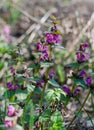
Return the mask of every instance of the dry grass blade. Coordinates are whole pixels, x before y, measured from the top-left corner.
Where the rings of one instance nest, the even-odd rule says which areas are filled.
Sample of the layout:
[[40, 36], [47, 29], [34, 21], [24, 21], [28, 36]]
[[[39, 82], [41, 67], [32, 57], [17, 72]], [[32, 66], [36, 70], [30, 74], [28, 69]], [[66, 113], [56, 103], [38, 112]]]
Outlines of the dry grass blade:
[[77, 44], [80, 40], [82, 37], [84, 33], [85, 35], [85, 33], [90, 26], [91, 26], [94, 21], [94, 12], [91, 16], [91, 17], [85, 26], [82, 30], [77, 38], [78, 39], [75, 39], [72, 45], [72, 46], [73, 47], [68, 50], [69, 52], [67, 56], [65, 57], [68, 58], [74, 49]]
[[37, 24], [32, 24], [29, 28], [28, 30], [27, 28], [27, 30], [22, 36], [17, 39], [17, 42], [18, 44], [22, 42], [25, 38], [27, 36], [33, 31], [36, 25]]
[[24, 11], [24, 9], [20, 9], [22, 8], [13, 4], [12, 5], [13, 7], [24, 15], [31, 20], [39, 24], [42, 24], [48, 27], [49, 26], [45, 23], [42, 23], [36, 18], [30, 15], [28, 12]]
[[[41, 19], [41, 20], [38, 22], [42, 24], [45, 23], [45, 22], [51, 14], [56, 12], [57, 11], [56, 8], [53, 8], [47, 12]], [[31, 43], [33, 40], [35, 36], [37, 31], [42, 27], [40, 26], [42, 25], [38, 24], [35, 29], [30, 36], [28, 40], [28, 43]]]

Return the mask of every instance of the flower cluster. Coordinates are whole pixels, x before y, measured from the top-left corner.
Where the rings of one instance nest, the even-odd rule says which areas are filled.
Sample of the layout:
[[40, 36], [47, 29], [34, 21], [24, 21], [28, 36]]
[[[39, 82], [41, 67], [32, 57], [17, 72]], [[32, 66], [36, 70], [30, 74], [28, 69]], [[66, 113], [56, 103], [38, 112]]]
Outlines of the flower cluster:
[[41, 41], [37, 43], [36, 47], [37, 51], [41, 52], [40, 59], [40, 61], [50, 61], [51, 58], [49, 52], [50, 54], [50, 50], [51, 46], [48, 45], [52, 45], [61, 44], [62, 43], [62, 39], [61, 34], [59, 34], [56, 25], [55, 27], [54, 25], [53, 30], [50, 31], [52, 32], [49, 32], [45, 33], [41, 40], [39, 40]]
[[46, 38], [46, 43], [51, 44], [61, 44], [62, 43], [62, 39], [60, 34], [47, 33], [45, 36]]
[[12, 82], [7, 82], [7, 86], [8, 90], [15, 90], [15, 91], [19, 88], [17, 84], [13, 85]]
[[48, 49], [47, 45], [43, 45], [43, 44], [39, 42], [39, 44], [38, 42], [36, 47], [39, 52], [41, 52], [40, 61], [48, 61], [49, 59]]
[[68, 86], [64, 85], [63, 84], [62, 88], [65, 93], [66, 91], [66, 93], [69, 97], [73, 97], [78, 95], [80, 93], [80, 89], [78, 88], [77, 88], [72, 92]]
[[86, 49], [88, 48], [88, 43], [85, 43], [81, 45], [79, 50], [76, 54], [77, 60], [79, 63], [82, 63], [86, 61], [90, 58], [90, 54], [88, 53], [86, 53]]
[[83, 80], [84, 80], [87, 86], [92, 87], [92, 81], [93, 83], [91, 76], [88, 76], [85, 70], [83, 70], [79, 72], [78, 75], [74, 73], [72, 73], [73, 77], [82, 79]]
[[[8, 106], [8, 111], [7, 116], [10, 117], [16, 117], [16, 120], [17, 120], [18, 115], [19, 111], [15, 109], [15, 107], [11, 105]], [[9, 119], [5, 119], [5, 122], [6, 128], [10, 128], [14, 126], [16, 123], [15, 124], [16, 121], [14, 123], [14, 120], [12, 120], [8, 118]]]

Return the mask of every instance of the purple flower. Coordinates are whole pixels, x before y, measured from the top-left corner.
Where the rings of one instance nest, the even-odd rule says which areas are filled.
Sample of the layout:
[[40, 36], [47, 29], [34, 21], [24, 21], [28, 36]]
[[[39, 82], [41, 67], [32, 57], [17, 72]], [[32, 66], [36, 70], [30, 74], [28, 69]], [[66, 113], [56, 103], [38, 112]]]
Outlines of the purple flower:
[[77, 61], [80, 62], [84, 62], [85, 60], [85, 55], [83, 53], [79, 52], [77, 52], [76, 55], [77, 57]]
[[14, 90], [17, 90], [18, 89], [18, 85], [14, 85]]
[[53, 42], [53, 35], [49, 33], [47, 33], [46, 36], [46, 42], [50, 44], [54, 43]]
[[62, 42], [62, 36], [61, 38], [60, 34], [54, 34], [53, 37], [53, 41], [57, 44], [61, 44]]
[[40, 43], [37, 43], [36, 48], [39, 52], [40, 51], [42, 50], [42, 43], [38, 42]]
[[12, 120], [5, 120], [5, 124], [6, 128], [8, 128], [12, 127]]
[[36, 85], [39, 87], [43, 87], [44, 83], [45, 83], [43, 79], [41, 82], [37, 82]]
[[12, 90], [12, 84], [13, 83], [9, 82], [7, 84], [8, 89], [11, 90]]
[[81, 50], [84, 51], [85, 51], [88, 46], [89, 46], [88, 43], [85, 43], [81, 45]]
[[86, 73], [83, 69], [79, 74], [78, 76], [81, 78], [85, 78], [83, 77], [87, 74]]
[[48, 47], [44, 45], [43, 45], [42, 49], [42, 53], [48, 53]]
[[46, 54], [43, 54], [43, 59], [47, 61], [49, 58], [48, 53], [44, 53]]
[[89, 46], [88, 43], [84, 43], [83, 46], [86, 48]]
[[43, 46], [42, 51], [42, 53], [40, 57], [40, 61], [45, 61], [49, 59], [48, 50], [47, 46]]
[[92, 81], [91, 77], [87, 77], [86, 79], [86, 83], [89, 87], [92, 83]]
[[10, 69], [11, 74], [15, 75], [15, 70], [12, 66]]
[[51, 79], [55, 76], [55, 72], [50, 72], [49, 77]]
[[80, 89], [78, 88], [74, 90], [74, 95], [76, 95], [80, 93]]
[[67, 93], [67, 95], [70, 95], [71, 93], [70, 88], [69, 90], [68, 86], [64, 85], [65, 86], [62, 86], [63, 91]]
[[10, 105], [8, 107], [8, 116], [11, 117], [15, 115], [15, 110], [14, 106]]
[[90, 54], [89, 53], [85, 53], [84, 56], [85, 56], [85, 60], [88, 60], [90, 58]]

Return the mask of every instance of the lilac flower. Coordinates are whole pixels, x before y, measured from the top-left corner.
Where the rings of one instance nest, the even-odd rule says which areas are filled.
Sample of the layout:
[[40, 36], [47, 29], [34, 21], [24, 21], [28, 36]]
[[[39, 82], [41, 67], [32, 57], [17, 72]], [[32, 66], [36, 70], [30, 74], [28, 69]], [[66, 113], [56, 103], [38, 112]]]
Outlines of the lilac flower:
[[13, 83], [9, 82], [7, 84], [8, 89], [11, 90], [12, 90], [12, 84]]
[[15, 70], [12, 66], [10, 69], [11, 74], [15, 75]]
[[86, 73], [83, 69], [79, 74], [78, 76], [81, 78], [85, 78], [83, 77], [87, 74]]
[[5, 120], [5, 124], [6, 128], [8, 128], [12, 127], [12, 120]]
[[53, 35], [49, 33], [47, 33], [46, 36], [46, 42], [50, 44], [54, 43], [53, 42]]
[[50, 72], [49, 77], [51, 79], [55, 76], [55, 72]]
[[8, 107], [8, 116], [11, 117], [15, 115], [15, 110], [14, 106], [10, 105]]
[[63, 92], [64, 90], [67, 94], [68, 95], [72, 94], [71, 93], [70, 88], [69, 90], [68, 86], [64, 85], [63, 87], [62, 85]]
[[78, 88], [74, 90], [74, 95], [76, 95], [80, 93], [80, 89]]
[[86, 79], [86, 83], [89, 87], [92, 83], [92, 81], [91, 77], [87, 77]]
[[14, 90], [17, 90], [18, 89], [18, 85], [14, 85]]
[[37, 82], [36, 85], [39, 87], [43, 87], [44, 83], [45, 83], [43, 79], [41, 82]]
[[40, 43], [37, 43], [36, 48], [39, 52], [40, 51], [42, 50], [42, 43], [38, 42]]
[[4, 32], [6, 36], [9, 36], [10, 34], [10, 27], [6, 25], [4, 28]]
[[12, 43], [12, 41], [11, 37], [7, 37], [7, 41], [8, 43]]

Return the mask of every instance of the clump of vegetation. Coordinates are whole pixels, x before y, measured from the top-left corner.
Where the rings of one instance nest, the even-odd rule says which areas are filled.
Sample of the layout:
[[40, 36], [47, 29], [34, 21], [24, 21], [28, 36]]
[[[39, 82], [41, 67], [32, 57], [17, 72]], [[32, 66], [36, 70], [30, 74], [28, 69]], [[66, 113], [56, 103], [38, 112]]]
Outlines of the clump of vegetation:
[[[40, 36], [39, 40], [36, 40], [36, 46], [35, 43], [33, 49], [27, 47], [27, 51], [29, 49], [30, 56], [26, 56], [24, 52], [24, 46], [20, 44], [13, 43], [12, 39], [10, 35], [10, 29], [7, 25], [4, 30], [6, 40], [4, 44], [4, 40], [0, 45], [0, 54], [2, 58], [0, 65], [0, 71], [6, 66], [4, 74], [1, 78], [3, 82], [1, 88], [0, 88], [2, 92], [0, 96], [0, 99], [2, 102], [0, 109], [0, 124], [5, 124], [6, 129], [15, 127], [18, 123], [23, 129], [27, 128], [31, 130], [35, 129], [36, 130], [69, 130], [76, 118], [78, 118], [90, 94], [93, 95], [94, 86], [93, 85], [93, 72], [89, 73], [89, 67], [91, 67], [90, 70], [92, 70], [93, 66], [92, 64], [89, 66], [89, 61], [91, 57], [89, 52], [89, 43], [81, 43], [80, 46], [75, 55], [75, 62], [62, 66], [56, 62], [56, 55], [58, 50], [63, 51], [67, 51], [63, 46], [62, 33], [58, 29], [56, 18], [52, 20], [52, 25], [49, 30], [44, 32], [42, 36]], [[66, 110], [68, 104], [74, 101], [78, 101], [80, 107], [78, 111], [74, 111], [75, 115], [66, 126], [66, 122], [64, 122], [62, 110]], [[63, 78], [65, 78], [62, 83], [57, 76], [57, 70], [55, 70], [56, 66], [64, 67], [65, 72], [60, 72], [65, 74]], [[82, 104], [80, 104], [79, 96], [81, 91], [87, 89], [88, 92]], [[73, 72], [69, 75], [67, 75], [70, 70]], [[70, 84], [66, 81], [70, 78]]]

